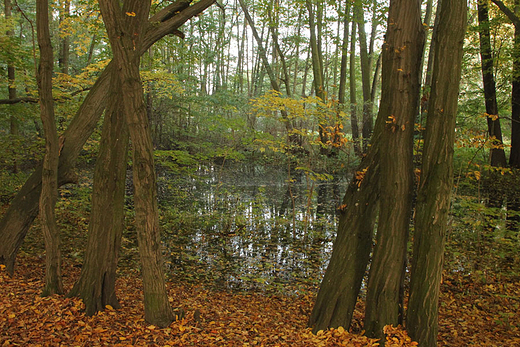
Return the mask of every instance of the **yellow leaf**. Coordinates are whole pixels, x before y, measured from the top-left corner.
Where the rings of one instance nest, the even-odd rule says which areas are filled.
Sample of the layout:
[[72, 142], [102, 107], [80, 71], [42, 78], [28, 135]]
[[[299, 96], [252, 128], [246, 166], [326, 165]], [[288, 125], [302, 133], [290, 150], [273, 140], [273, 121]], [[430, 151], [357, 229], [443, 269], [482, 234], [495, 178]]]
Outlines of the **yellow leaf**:
[[115, 309], [110, 305], [106, 305], [105, 308], [110, 311]]
[[157, 327], [153, 325], [149, 325], [147, 328], [147, 329], [152, 330], [153, 330]]
[[12, 319], [16, 317], [16, 315], [14, 314], [9, 314], [8, 317], [10, 319]]
[[127, 17], [128, 16], [135, 17], [136, 16], [135, 12], [126, 12]]

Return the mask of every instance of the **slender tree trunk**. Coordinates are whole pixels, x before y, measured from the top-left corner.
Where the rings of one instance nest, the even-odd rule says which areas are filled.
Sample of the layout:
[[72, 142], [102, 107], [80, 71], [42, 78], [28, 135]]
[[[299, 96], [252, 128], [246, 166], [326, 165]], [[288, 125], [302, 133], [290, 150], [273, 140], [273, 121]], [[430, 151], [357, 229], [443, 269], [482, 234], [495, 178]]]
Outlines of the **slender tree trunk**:
[[[115, 65], [111, 62], [102, 73], [86, 97], [69, 126], [62, 136], [58, 178], [58, 185], [74, 182], [76, 178], [74, 171], [75, 162], [85, 142], [89, 138], [102, 114], [107, 101], [110, 75], [113, 71]], [[39, 198], [41, 190], [41, 166], [39, 166], [26, 182], [15, 197], [10, 206], [0, 221], [0, 237], [3, 241], [0, 245], [0, 264], [5, 264], [8, 272], [12, 274], [14, 270], [16, 255], [30, 226], [38, 214], [39, 204]], [[189, 19], [197, 15], [213, 4], [215, 0], [202, 0], [191, 6], [189, 0], [180, 0], [164, 8], [148, 20], [155, 25], [148, 26], [139, 50], [141, 55], [152, 45], [161, 38], [175, 31]]]
[[[69, 33], [64, 33], [62, 38], [60, 47], [59, 56], [59, 66], [61, 73], [65, 74], [69, 74], [69, 60], [70, 54], [69, 50], [70, 44]], [[60, 10], [60, 15], [59, 22], [61, 27], [63, 22], [70, 14], [70, 0], [63, 0], [62, 7]], [[63, 32], [62, 28], [59, 29]]]
[[413, 138], [414, 122], [419, 106], [420, 84], [420, 66], [424, 42], [424, 29], [421, 21], [420, 0], [393, 0], [390, 4], [386, 37], [383, 49], [382, 96], [379, 117], [386, 117], [384, 130], [381, 137], [380, 176], [380, 210], [376, 240], [369, 276], [366, 302], [365, 327], [368, 336], [384, 338], [383, 327], [389, 324], [396, 325], [402, 322], [402, 289], [404, 278], [409, 224], [411, 213], [413, 189]]
[[341, 55], [339, 83], [338, 100], [339, 104], [343, 106], [345, 102], [346, 89], [347, 79], [348, 55], [349, 37], [349, 27], [350, 23], [349, 22], [350, 2], [347, 0], [345, 6], [345, 11], [343, 15], [343, 38], [341, 48]]
[[[267, 73], [269, 77], [272, 89], [279, 92], [281, 91], [274, 72], [267, 58], [267, 53], [263, 45], [261, 37], [259, 36], [253, 21], [250, 15], [244, 0], [239, 0], [240, 5], [243, 11], [247, 21], [250, 27], [258, 47], [260, 58]], [[292, 131], [292, 127], [291, 123], [288, 119], [288, 115], [285, 110], [281, 110], [282, 117], [285, 121], [286, 130], [289, 137], [291, 139]], [[286, 91], [290, 93], [290, 89]]]
[[[511, 150], [509, 160], [509, 164], [511, 168], [520, 169], [520, 26], [515, 23], [515, 30], [513, 54], [512, 90], [512, 96], [511, 100], [512, 106], [511, 141]], [[515, 0], [515, 13], [517, 17], [520, 12], [520, 0]]]
[[371, 68], [368, 49], [367, 46], [367, 39], [364, 26], [365, 22], [363, 12], [362, 4], [356, 4], [354, 8], [355, 19], [357, 23], [359, 34], [359, 40], [361, 64], [363, 100], [363, 124], [362, 128], [363, 146], [363, 152], [366, 153], [372, 132], [373, 128], [372, 109], [370, 81], [371, 72]]
[[492, 166], [503, 167], [507, 165], [503, 146], [500, 122], [496, 97], [496, 87], [495, 85], [493, 60], [491, 48], [489, 22], [488, 5], [488, 0], [478, 0], [478, 14], [480, 42], [480, 51], [481, 59], [485, 101], [487, 117], [487, 122], [489, 135], [492, 140], [493, 146], [490, 151], [490, 162]]
[[442, 0], [439, 5], [440, 10], [436, 20], [435, 31], [431, 41], [435, 41], [434, 64], [432, 75], [432, 86], [425, 136], [420, 184], [417, 198], [410, 292], [407, 315], [407, 329], [413, 340], [418, 342], [421, 347], [437, 347], [438, 319], [438, 311], [440, 284], [443, 267], [443, 258], [448, 215], [453, 184], [453, 158], [458, 96], [461, 72], [464, 38], [467, 20], [467, 0]]
[[55, 217], [55, 206], [58, 195], [58, 177], [59, 143], [55, 120], [52, 92], [53, 54], [49, 29], [49, 5], [47, 0], [37, 0], [36, 7], [37, 13], [36, 17], [38, 42], [40, 51], [40, 57], [38, 73], [38, 88], [40, 99], [40, 109], [45, 138], [45, 153], [43, 161], [42, 178], [42, 186], [39, 207], [46, 252], [46, 263], [45, 286], [41, 296], [64, 293], [61, 276], [61, 264], [59, 244], [59, 232]]
[[[9, 100], [14, 100], [17, 98], [16, 81], [16, 72], [13, 62], [8, 62], [7, 66], [8, 80], [8, 94]], [[10, 134], [14, 136], [19, 136], [19, 122], [14, 114], [9, 117], [10, 130]], [[11, 0], [4, 0], [4, 14], [7, 21], [11, 17]], [[17, 174], [18, 170], [18, 166], [15, 158], [13, 163], [12, 172]], [[14, 38], [14, 30], [7, 30], [6, 34], [8, 38]]]
[[[318, 22], [315, 17], [315, 12], [313, 4], [311, 0], [306, 0], [306, 4], [309, 16], [310, 38], [310, 44], [314, 82], [315, 95], [324, 102], [328, 101], [324, 82], [324, 72], [322, 56], [319, 33], [317, 22]], [[329, 137], [326, 130], [327, 124], [325, 120], [319, 120], [319, 136], [322, 146], [320, 152], [321, 154], [326, 155], [330, 154], [327, 144]], [[317, 4], [317, 14], [321, 13], [323, 4], [321, 2]]]
[[357, 112], [358, 108], [357, 101], [356, 76], [356, 29], [357, 25], [355, 21], [352, 21], [352, 27], [350, 53], [349, 81], [350, 85], [350, 95], [351, 127], [352, 137], [354, 144], [354, 151], [357, 156], [361, 156], [363, 152], [362, 151], [361, 147], [359, 130]]
[[109, 93], [111, 102], [108, 106], [105, 114], [101, 140], [94, 176], [94, 186], [87, 244], [84, 262], [80, 276], [68, 296], [76, 296], [81, 298], [85, 305], [85, 311], [87, 315], [92, 315], [110, 305], [115, 308], [120, 308], [115, 291], [116, 269], [121, 240], [124, 217], [124, 200], [128, 147], [128, 132], [123, 115], [123, 101], [121, 97], [121, 85], [119, 79], [112, 73]]

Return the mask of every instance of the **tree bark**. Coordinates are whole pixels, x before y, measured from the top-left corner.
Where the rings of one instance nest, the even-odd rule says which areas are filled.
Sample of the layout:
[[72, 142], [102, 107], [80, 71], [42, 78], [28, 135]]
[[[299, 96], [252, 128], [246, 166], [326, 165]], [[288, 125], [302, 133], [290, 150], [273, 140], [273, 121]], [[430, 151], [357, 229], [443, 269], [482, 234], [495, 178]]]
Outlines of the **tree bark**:
[[410, 292], [407, 315], [407, 329], [414, 341], [425, 347], [437, 347], [439, 291], [443, 266], [445, 238], [450, 201], [453, 184], [453, 157], [458, 97], [462, 62], [464, 36], [466, 31], [467, 15], [467, 0], [444, 0], [439, 3], [440, 11], [436, 19], [435, 31], [431, 40], [435, 42], [434, 63], [431, 79], [431, 91], [425, 135], [420, 183], [417, 198]]
[[[312, 67], [313, 68], [314, 86], [316, 96], [324, 102], [327, 102], [327, 96], [325, 88], [324, 71], [320, 35], [319, 26], [320, 20], [316, 20], [312, 0], [306, 0], [306, 4], [308, 12], [310, 32], [310, 43]], [[326, 155], [330, 154], [331, 152], [328, 147], [329, 136], [326, 130], [327, 123], [320, 119], [319, 124], [319, 138], [322, 145], [320, 152], [321, 154]], [[322, 12], [322, 3], [318, 2], [316, 11], [319, 17]]]
[[397, 325], [402, 321], [402, 297], [409, 224], [411, 213], [413, 190], [413, 137], [414, 123], [419, 104], [420, 84], [420, 67], [425, 35], [421, 20], [420, 0], [393, 0], [390, 4], [386, 37], [383, 49], [382, 93], [381, 104], [378, 117], [384, 117], [386, 123], [381, 137], [380, 174], [379, 186], [380, 192], [380, 210], [376, 240], [369, 276], [366, 304], [365, 327], [367, 335], [384, 339], [383, 327], [390, 324]]
[[52, 94], [53, 54], [49, 29], [49, 5], [47, 0], [37, 0], [36, 7], [36, 14], [37, 36], [40, 52], [40, 56], [38, 72], [38, 86], [41, 118], [45, 136], [45, 153], [42, 166], [42, 185], [39, 206], [43, 236], [45, 241], [46, 259], [45, 286], [41, 296], [64, 293], [61, 276], [61, 264], [59, 244], [59, 232], [55, 217], [55, 207], [58, 195], [58, 176], [59, 144], [54, 113], [54, 104]]
[[361, 3], [354, 5], [354, 10], [355, 20], [357, 24], [358, 30], [361, 64], [363, 101], [363, 119], [362, 126], [363, 148], [363, 152], [366, 153], [372, 132], [373, 128], [372, 110], [371, 89], [370, 85], [371, 67], [369, 54], [367, 46], [367, 41], [365, 29], [364, 27], [365, 23], [362, 5]]
[[121, 86], [119, 79], [112, 73], [109, 95], [112, 101], [108, 106], [105, 114], [100, 146], [94, 176], [94, 189], [92, 197], [92, 210], [90, 218], [87, 244], [84, 261], [80, 276], [68, 296], [71, 297], [76, 296], [81, 298], [85, 305], [85, 311], [87, 315], [92, 315], [110, 305], [115, 308], [120, 308], [115, 291], [116, 269], [121, 240], [124, 217], [124, 201], [129, 135], [123, 116], [121, 92]]
[[504, 150], [499, 116], [498, 115], [498, 107], [496, 97], [496, 89], [494, 75], [494, 69], [493, 58], [491, 50], [488, 7], [488, 0], [478, 0], [478, 7], [479, 32], [480, 40], [480, 49], [482, 72], [484, 88], [484, 94], [487, 117], [488, 132], [493, 145], [490, 151], [490, 162], [492, 166], [499, 167], [506, 167], [507, 164]]
[[371, 147], [368, 153], [363, 159], [347, 189], [340, 208], [340, 217], [337, 236], [333, 246], [333, 250], [331, 258], [320, 287], [308, 324], [315, 332], [341, 326], [348, 330], [350, 326], [357, 298], [368, 262], [372, 246], [372, 237], [379, 197], [377, 186], [379, 177], [379, 147], [376, 145]]
[[[511, 148], [509, 162], [510, 167], [516, 169], [520, 169], [520, 25], [519, 21], [512, 21], [515, 27], [514, 46], [512, 55], [513, 59], [512, 86], [512, 94], [511, 98], [512, 110], [511, 137]], [[517, 14], [520, 12], [520, 1], [515, 0], [515, 15], [518, 20]], [[516, 219], [520, 219], [518, 216]], [[516, 208], [518, 211], [518, 206]]]
[[[114, 66], [111, 62], [105, 69], [89, 92], [67, 129], [62, 136], [58, 178], [58, 185], [75, 182], [75, 175], [74, 170], [75, 162], [84, 144], [94, 130], [106, 104], [108, 93], [110, 75]], [[5, 264], [8, 273], [13, 274], [15, 265], [16, 255], [30, 226], [38, 214], [39, 197], [41, 190], [41, 166], [39, 166], [22, 187], [12, 202], [9, 208], [0, 221], [0, 237], [3, 241], [0, 245], [0, 264]], [[189, 19], [197, 15], [213, 4], [215, 0], [202, 0], [190, 6], [190, 0], [180, 0], [163, 9], [149, 19], [149, 23], [139, 50], [140, 54], [144, 53], [150, 46], [163, 37], [174, 32]]]
[[[8, 88], [8, 100], [13, 102], [17, 99], [16, 80], [16, 71], [13, 62], [8, 62], [7, 66]], [[18, 120], [14, 114], [9, 117], [10, 130], [10, 134], [14, 136], [19, 136], [19, 124]], [[12, 10], [11, 0], [4, 0], [4, 14], [7, 21], [11, 17], [11, 8]], [[9, 29], [6, 33], [7, 37], [10, 38], [14, 37], [14, 31]], [[14, 161], [12, 171], [14, 173], [18, 172], [18, 166], [15, 159]]]
[[118, 0], [99, 0], [101, 11], [110, 42], [121, 85], [124, 116], [129, 132], [133, 147], [132, 151], [134, 196], [136, 226], [141, 261], [144, 292], [145, 316], [146, 321], [161, 327], [166, 327], [173, 321], [174, 317], [168, 298], [165, 285], [159, 226], [156, 179], [153, 157], [153, 148], [144, 99], [144, 94], [139, 73], [140, 54], [136, 48], [141, 40], [143, 30], [152, 1], [132, 0], [126, 0], [122, 9]]
[[356, 76], [356, 63], [355, 65], [356, 57], [356, 33], [357, 23], [353, 20], [352, 25], [351, 41], [350, 52], [349, 74], [350, 94], [351, 128], [353, 143], [354, 141], [354, 151], [357, 156], [361, 156], [363, 153], [360, 138], [358, 120], [357, 113], [358, 107], [357, 103]]
[[[69, 50], [70, 44], [69, 33], [65, 33], [61, 40], [59, 55], [59, 64], [60, 72], [64, 74], [69, 74], [69, 60], [70, 54]], [[63, 22], [70, 14], [70, 0], [63, 0], [63, 2], [61, 5], [59, 22], [61, 26]], [[64, 31], [61, 27], [60, 31]]]

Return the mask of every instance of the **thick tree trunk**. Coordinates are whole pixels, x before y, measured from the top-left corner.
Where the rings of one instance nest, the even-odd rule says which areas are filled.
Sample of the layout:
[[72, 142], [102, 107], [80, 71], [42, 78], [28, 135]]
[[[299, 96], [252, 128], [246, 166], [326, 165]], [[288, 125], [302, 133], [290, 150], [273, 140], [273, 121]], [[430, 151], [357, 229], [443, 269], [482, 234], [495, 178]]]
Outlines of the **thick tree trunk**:
[[384, 338], [383, 327], [388, 324], [397, 325], [402, 321], [402, 290], [406, 257], [409, 223], [411, 214], [413, 185], [413, 134], [415, 117], [418, 111], [420, 86], [420, 67], [425, 35], [420, 15], [420, 0], [393, 0], [390, 4], [386, 37], [383, 48], [382, 95], [379, 117], [387, 118], [381, 139], [380, 158], [380, 210], [376, 240], [369, 276], [365, 320], [365, 329], [368, 336]]
[[[61, 148], [58, 177], [58, 185], [74, 182], [75, 178], [74, 168], [76, 160], [84, 144], [94, 130], [106, 104], [108, 93], [110, 75], [114, 66], [111, 62], [105, 69], [89, 92], [67, 129], [62, 136], [60, 143]], [[38, 213], [39, 198], [41, 190], [41, 166], [39, 166], [22, 187], [12, 202], [9, 208], [0, 221], [0, 237], [3, 241], [0, 245], [0, 264], [5, 264], [8, 272], [12, 274], [14, 270], [16, 255], [28, 230]], [[138, 51], [143, 54], [150, 46], [163, 37], [174, 32], [189, 19], [198, 14], [214, 3], [215, 0], [202, 0], [191, 6], [189, 0], [179, 0], [165, 8], [149, 19], [149, 23], [154, 23], [154, 25], [149, 25]]]
[[379, 150], [377, 146], [372, 146], [368, 154], [363, 159], [347, 190], [340, 207], [340, 217], [337, 236], [334, 243], [332, 255], [324, 277], [321, 283], [317, 298], [309, 320], [309, 326], [315, 331], [342, 326], [347, 330], [350, 326], [353, 313], [372, 247], [372, 237], [378, 202]]
[[124, 217], [124, 203], [125, 183], [129, 137], [127, 127], [123, 117], [121, 90], [121, 85], [118, 77], [112, 74], [110, 89], [110, 103], [105, 114], [99, 153], [97, 158], [94, 176], [94, 186], [87, 244], [84, 262], [80, 276], [68, 296], [78, 296], [84, 301], [86, 315], [92, 315], [110, 305], [115, 308], [120, 308], [115, 291], [116, 269], [121, 240]]
[[38, 75], [38, 87], [40, 102], [40, 111], [45, 137], [45, 153], [42, 166], [42, 189], [40, 197], [39, 207], [46, 252], [46, 262], [45, 285], [41, 296], [64, 293], [61, 276], [61, 262], [59, 244], [59, 232], [55, 217], [55, 206], [58, 195], [58, 178], [59, 144], [54, 113], [54, 104], [52, 94], [53, 54], [49, 29], [49, 5], [47, 0], [37, 0], [36, 9], [37, 36], [40, 52]]
[[440, 2], [440, 10], [436, 20], [435, 31], [431, 41], [435, 41], [434, 62], [427, 122], [426, 126], [420, 182], [417, 199], [410, 293], [407, 315], [407, 329], [413, 340], [418, 342], [421, 347], [437, 347], [439, 291], [443, 265], [445, 238], [450, 201], [453, 184], [453, 162], [455, 126], [462, 61], [464, 36], [466, 31], [467, 15], [467, 0], [444, 0]]
[[[141, 261], [144, 292], [145, 316], [146, 321], [161, 327], [167, 326], [173, 321], [174, 317], [167, 295], [163, 271], [163, 265], [159, 226], [156, 178], [153, 157], [153, 148], [144, 99], [144, 94], [139, 73], [140, 53], [134, 49], [139, 43], [144, 24], [149, 12], [151, 1], [133, 0], [126, 0], [121, 10], [118, 0], [99, 0], [100, 8], [110, 41], [122, 88], [122, 102], [124, 106], [124, 116], [129, 132], [133, 147], [132, 153], [134, 193], [136, 227]], [[136, 15], [129, 17], [128, 12]]]

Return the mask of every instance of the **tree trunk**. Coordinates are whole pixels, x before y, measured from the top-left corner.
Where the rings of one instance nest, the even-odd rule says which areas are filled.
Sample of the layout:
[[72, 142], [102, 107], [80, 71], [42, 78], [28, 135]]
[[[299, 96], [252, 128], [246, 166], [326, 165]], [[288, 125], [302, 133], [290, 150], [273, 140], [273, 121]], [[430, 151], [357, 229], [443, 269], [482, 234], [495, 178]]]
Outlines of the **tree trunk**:
[[500, 122], [496, 97], [496, 89], [494, 75], [494, 69], [493, 58], [491, 49], [488, 6], [488, 0], [478, 0], [478, 7], [479, 32], [480, 40], [480, 50], [484, 91], [485, 102], [487, 117], [488, 132], [493, 145], [490, 151], [490, 162], [492, 166], [499, 167], [506, 167], [507, 163], [503, 146]]
[[367, 155], [363, 159], [347, 190], [340, 207], [340, 217], [337, 235], [333, 248], [332, 256], [319, 289], [318, 295], [309, 320], [309, 325], [315, 332], [341, 326], [348, 330], [350, 325], [356, 302], [368, 262], [372, 246], [372, 237], [379, 196], [378, 192], [379, 164], [379, 149], [376, 145], [371, 147]]
[[[59, 54], [59, 64], [60, 72], [64, 74], [69, 74], [69, 58], [70, 54], [69, 49], [70, 45], [70, 41], [69, 37], [70, 33], [64, 33], [62, 39], [61, 37], [61, 42]], [[60, 15], [59, 22], [61, 27], [63, 22], [70, 14], [70, 0], [63, 0], [62, 7], [60, 10]], [[63, 27], [59, 30], [63, 32]]]
[[[312, 63], [314, 82], [315, 95], [324, 102], [327, 102], [327, 96], [324, 81], [324, 72], [321, 48], [321, 41], [317, 31], [318, 24], [316, 20], [312, 0], [306, 0], [306, 4], [309, 16], [310, 38], [311, 59]], [[319, 152], [324, 155], [328, 155], [330, 152], [327, 146], [327, 142], [329, 141], [329, 137], [327, 131], [326, 132], [327, 123], [320, 119], [319, 126], [319, 136], [322, 146]], [[318, 17], [321, 12], [322, 3], [317, 3], [317, 9]]]
[[350, 99], [351, 123], [351, 127], [352, 137], [354, 144], [354, 151], [357, 156], [361, 156], [363, 152], [361, 148], [359, 129], [357, 113], [358, 108], [357, 101], [356, 78], [356, 63], [355, 65], [356, 57], [356, 32], [357, 24], [353, 20], [352, 25], [351, 41], [350, 58], [349, 78], [350, 88]]
[[[74, 168], [76, 160], [84, 144], [94, 130], [107, 102], [110, 74], [114, 66], [111, 62], [105, 69], [89, 92], [67, 129], [62, 136], [58, 178], [58, 185], [74, 182], [75, 178]], [[39, 200], [41, 189], [41, 166], [39, 166], [22, 187], [12, 202], [9, 208], [0, 221], [0, 237], [3, 241], [0, 245], [0, 264], [5, 264], [8, 272], [13, 275], [16, 255], [30, 226], [38, 214]], [[139, 50], [140, 54], [144, 53], [150, 46], [163, 37], [175, 31], [190, 18], [197, 15], [213, 4], [215, 0], [202, 0], [191, 6], [189, 0], [180, 0], [163, 9], [149, 19], [149, 23], [156, 23], [148, 26]]]
[[94, 186], [87, 244], [84, 261], [80, 276], [68, 296], [76, 296], [81, 298], [85, 305], [85, 311], [87, 315], [92, 315], [110, 305], [115, 308], [120, 308], [115, 291], [116, 269], [121, 240], [124, 217], [124, 200], [128, 147], [128, 130], [123, 118], [121, 91], [121, 85], [118, 78], [112, 73], [109, 95], [112, 101], [109, 105], [105, 114], [100, 146], [94, 176]]
[[[16, 85], [16, 72], [13, 62], [8, 62], [7, 66], [8, 88], [8, 94], [9, 100], [14, 100], [17, 98]], [[11, 115], [9, 119], [10, 129], [10, 134], [14, 136], [19, 136], [19, 124], [18, 120], [15, 115]], [[4, 14], [7, 21], [11, 16], [11, 0], [4, 0]], [[15, 158], [13, 161], [12, 173], [18, 173], [18, 166]], [[14, 30], [7, 30], [6, 34], [8, 38], [14, 38]]]
[[39, 206], [42, 229], [45, 243], [46, 255], [46, 262], [45, 285], [41, 296], [64, 293], [61, 277], [61, 264], [59, 244], [59, 232], [55, 217], [55, 206], [58, 195], [58, 178], [59, 144], [54, 113], [54, 105], [52, 93], [53, 53], [50, 37], [49, 26], [49, 5], [47, 0], [37, 0], [36, 11], [37, 36], [40, 52], [40, 57], [38, 73], [38, 86], [41, 118], [45, 136], [45, 153], [42, 166], [42, 185]]
[[366, 303], [365, 328], [368, 336], [384, 338], [383, 327], [388, 324], [397, 325], [402, 321], [402, 289], [404, 277], [409, 223], [411, 214], [413, 186], [413, 134], [415, 117], [418, 111], [420, 86], [420, 64], [423, 51], [425, 32], [421, 21], [420, 1], [395, 0], [390, 3], [387, 30], [382, 59], [382, 96], [379, 117], [387, 118], [381, 138], [380, 159], [380, 212], [378, 222], [378, 228], [369, 277]]
[[467, 0], [444, 0], [439, 3], [440, 10], [436, 20], [435, 31], [432, 39], [435, 43], [431, 89], [423, 152], [420, 183], [417, 198], [410, 293], [407, 315], [407, 329], [414, 341], [425, 347], [437, 347], [438, 319], [438, 311], [440, 284], [443, 267], [443, 258], [448, 215], [453, 184], [453, 160], [456, 119], [464, 40], [467, 20]]
[[366, 153], [372, 132], [373, 128], [372, 110], [371, 91], [370, 84], [371, 68], [368, 49], [367, 46], [367, 40], [364, 26], [365, 24], [362, 5], [357, 3], [354, 7], [355, 20], [357, 23], [359, 35], [359, 40], [361, 64], [363, 100], [363, 120], [362, 124], [363, 152]]
[[[511, 168], [520, 169], [520, 26], [515, 23], [515, 32], [513, 54], [512, 91], [511, 104], [512, 102], [512, 113], [511, 136], [511, 150], [509, 160], [509, 164]], [[515, 0], [515, 14], [520, 13], [520, 1]]]
[[[269, 77], [272, 89], [278, 92], [281, 92], [277, 79], [273, 70], [267, 58], [267, 53], [263, 45], [262, 40], [257, 31], [244, 0], [239, 0], [240, 5], [244, 13], [246, 19], [251, 29], [253, 35], [257, 44], [260, 57], [261, 60]], [[289, 139], [293, 139], [292, 134], [292, 125], [285, 110], [281, 110], [281, 115], [285, 122], [284, 122]], [[286, 92], [290, 93], [290, 89], [288, 87]]]
[[[162, 327], [168, 326], [174, 319], [173, 311], [170, 306], [166, 290], [163, 272], [163, 264], [160, 238], [155, 171], [153, 157], [153, 149], [146, 111], [143, 88], [139, 73], [140, 54], [135, 48], [139, 44], [144, 25], [148, 17], [151, 1], [133, 0], [126, 0], [121, 10], [118, 0], [99, 0], [99, 4], [112, 49], [121, 85], [124, 116], [129, 132], [133, 147], [132, 153], [135, 215], [144, 291], [145, 317], [147, 322]], [[131, 16], [127, 13], [136, 14]]]

